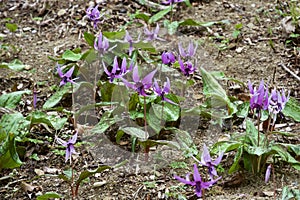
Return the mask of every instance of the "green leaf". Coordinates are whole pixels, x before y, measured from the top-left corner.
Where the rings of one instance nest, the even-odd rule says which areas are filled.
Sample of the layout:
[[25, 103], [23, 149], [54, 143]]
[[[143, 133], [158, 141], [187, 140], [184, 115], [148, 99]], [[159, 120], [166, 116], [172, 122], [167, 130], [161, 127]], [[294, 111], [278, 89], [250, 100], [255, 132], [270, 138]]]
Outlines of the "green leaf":
[[235, 141], [222, 141], [215, 143], [212, 148], [211, 151], [212, 154], [216, 154], [220, 151], [225, 153], [226, 152], [232, 151], [238, 149], [242, 146], [242, 143]]
[[104, 31], [102, 32], [104, 36], [111, 40], [123, 40], [126, 33], [125, 30], [121, 30], [121, 31], [112, 32], [108, 32]]
[[[246, 133], [251, 142], [250, 146], [257, 146], [258, 131], [255, 126], [253, 122], [248, 119], [247, 121], [246, 119]], [[260, 144], [261, 144], [263, 140], [260, 138]], [[261, 134], [260, 134], [260, 137], [264, 136]]]
[[108, 82], [106, 82], [102, 85], [100, 90], [101, 94], [102, 101], [109, 102], [112, 100], [112, 95], [116, 85], [107, 81]]
[[161, 121], [154, 113], [150, 112], [151, 113], [147, 113], [146, 116], [147, 117], [147, 121], [150, 127], [154, 130], [156, 134], [159, 134], [162, 128], [161, 123]]
[[29, 127], [30, 122], [25, 119], [21, 113], [15, 113], [11, 114], [4, 114], [1, 119], [0, 122], [0, 143], [2, 139], [6, 137], [6, 134], [11, 133], [15, 134], [17, 136], [23, 137], [22, 133]]
[[139, 129], [141, 128], [131, 127], [127, 127], [119, 129], [130, 135], [138, 138], [139, 140], [144, 141], [148, 139], [149, 138], [149, 134], [143, 130]]
[[178, 119], [180, 115], [180, 108], [178, 106], [170, 104], [171, 103], [164, 103], [164, 105], [163, 106], [158, 104], [152, 104], [152, 107], [156, 116], [160, 119], [162, 118], [163, 119], [167, 121], [167, 122], [174, 121], [178, 120]]
[[92, 133], [96, 133], [99, 134], [103, 133], [112, 125], [116, 123], [116, 119], [112, 117], [111, 116], [111, 112], [113, 111], [106, 111], [102, 116], [99, 123], [95, 125], [91, 131]]
[[168, 34], [173, 35], [175, 34], [179, 26], [179, 25], [178, 21], [175, 21], [171, 22], [168, 20], [164, 20], [164, 27], [167, 28], [168, 32]]
[[52, 127], [56, 130], [58, 130], [62, 129], [62, 128], [67, 121], [67, 118], [63, 117], [62, 118], [58, 116], [54, 115], [49, 115], [41, 111], [34, 111], [29, 114], [26, 119], [29, 121], [31, 121], [31, 124], [38, 124], [43, 123], [48, 125]]
[[60, 87], [58, 91], [57, 91], [47, 100], [43, 106], [43, 109], [48, 109], [52, 108], [56, 105], [58, 104], [65, 94], [69, 93], [72, 87], [70, 83], [68, 83], [62, 87]]
[[28, 65], [23, 64], [20, 60], [16, 59], [15, 60], [11, 61], [13, 62], [7, 63], [4, 62], [0, 64], [0, 68], [6, 68], [18, 71], [20, 71], [26, 68]]
[[82, 55], [79, 53], [77, 54], [70, 50], [67, 50], [63, 53], [62, 58], [66, 60], [73, 61], [75, 62], [80, 60]]
[[16, 31], [18, 27], [17, 24], [12, 23], [14, 24], [10, 23], [6, 23], [5, 25], [7, 29], [11, 32], [15, 32]]
[[7, 136], [6, 140], [3, 142], [2, 143], [0, 147], [0, 171], [3, 169], [10, 168], [10, 169], [19, 167], [22, 163], [16, 151], [15, 140], [15, 134], [13, 133], [8, 133]]
[[79, 177], [76, 182], [76, 185], [78, 185], [85, 179], [97, 173], [100, 173], [107, 169], [109, 169], [112, 167], [105, 165], [101, 166], [100, 165], [97, 169], [93, 170], [86, 170], [81, 172]]
[[161, 19], [162, 18], [171, 11], [171, 10], [172, 9], [170, 5], [169, 7], [165, 9], [160, 11], [154, 15], [149, 19], [148, 23], [151, 24]]
[[235, 155], [233, 163], [228, 172], [230, 174], [231, 174], [239, 170], [240, 166], [239, 165], [239, 161], [241, 158], [243, 154], [243, 147], [241, 146], [239, 146]]
[[93, 34], [86, 32], [84, 34], [84, 38], [87, 43], [93, 48], [94, 46], [95, 36]]
[[147, 42], [140, 41], [140, 42], [132, 44], [134, 45], [132, 46], [138, 49], [141, 49], [147, 51], [151, 53], [156, 53], [156, 49], [155, 48], [151, 43]]
[[26, 91], [18, 91], [1, 95], [0, 98], [0, 107], [8, 108], [11, 109], [15, 109], [17, 105], [18, 105], [21, 100], [23, 94], [29, 94], [32, 92], [28, 90]]
[[149, 16], [143, 13], [136, 13], [138, 14], [134, 14], [134, 18], [138, 19], [142, 19], [146, 22], [148, 22], [150, 18]]
[[238, 116], [236, 117], [245, 118], [247, 117], [249, 112], [250, 104], [249, 102], [245, 102], [237, 106], [237, 110], [238, 110], [236, 114]]
[[46, 200], [56, 198], [61, 198], [63, 197], [59, 194], [55, 192], [47, 192], [44, 194], [36, 197], [38, 198], [35, 199], [40, 200]]
[[290, 117], [295, 120], [295, 121], [300, 122], [300, 106], [299, 102], [295, 99], [296, 98], [290, 97], [288, 102], [287, 102], [283, 111], [282, 111], [285, 116]]

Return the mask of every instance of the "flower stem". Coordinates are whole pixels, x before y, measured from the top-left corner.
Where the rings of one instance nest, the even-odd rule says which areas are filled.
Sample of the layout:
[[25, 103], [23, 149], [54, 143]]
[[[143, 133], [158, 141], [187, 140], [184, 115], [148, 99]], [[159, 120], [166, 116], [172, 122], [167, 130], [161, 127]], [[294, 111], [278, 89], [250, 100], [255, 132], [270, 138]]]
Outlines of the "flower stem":
[[[146, 109], [146, 98], [144, 95], [144, 124], [145, 134], [144, 138], [146, 139], [147, 135], [147, 123], [146, 114], [147, 110]], [[145, 161], [149, 161], [148, 160], [149, 154], [148, 156], [149, 150], [149, 148], [146, 144], [145, 149]]]
[[258, 120], [257, 118], [258, 122], [258, 126], [257, 124], [258, 128], [257, 129], [258, 131], [257, 141], [257, 145], [259, 148], [260, 138], [260, 133], [259, 128], [260, 122], [261, 112], [259, 109], [258, 116]]

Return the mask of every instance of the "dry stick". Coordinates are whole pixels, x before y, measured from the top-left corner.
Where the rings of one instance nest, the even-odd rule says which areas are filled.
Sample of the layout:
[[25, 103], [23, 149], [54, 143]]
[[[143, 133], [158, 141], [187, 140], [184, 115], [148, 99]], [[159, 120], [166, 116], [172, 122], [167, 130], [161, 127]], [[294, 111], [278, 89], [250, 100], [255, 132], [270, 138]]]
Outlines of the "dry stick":
[[288, 72], [299, 81], [300, 81], [300, 77], [298, 76], [283, 64], [284, 63], [279, 63], [278, 65], [282, 67], [282, 68]]

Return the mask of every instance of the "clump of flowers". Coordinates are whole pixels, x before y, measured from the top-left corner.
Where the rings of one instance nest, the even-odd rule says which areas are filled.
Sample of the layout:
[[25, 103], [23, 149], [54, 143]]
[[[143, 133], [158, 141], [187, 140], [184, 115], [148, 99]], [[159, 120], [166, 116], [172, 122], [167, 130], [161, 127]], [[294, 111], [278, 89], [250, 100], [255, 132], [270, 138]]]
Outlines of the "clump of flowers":
[[93, 25], [95, 29], [97, 28], [97, 24], [100, 22], [100, 18], [104, 15], [103, 14], [101, 15], [99, 10], [98, 9], [98, 4], [95, 8], [91, 7], [90, 7], [86, 10], [86, 14], [90, 21], [91, 20], [93, 23]]
[[153, 30], [152, 31], [150, 30], [145, 26], [144, 28], [144, 32], [147, 38], [146, 37], [146, 41], [150, 41], [157, 40], [163, 41], [163, 39], [159, 37], [158, 38], [159, 28], [159, 24], [157, 24], [156, 28]]
[[184, 76], [188, 76], [187, 77], [193, 74], [195, 71], [196, 70], [195, 65], [194, 65], [189, 61], [183, 62], [179, 56], [178, 60], [180, 67], [180, 69]]
[[176, 58], [174, 54], [171, 52], [163, 52], [161, 56], [162, 60], [162, 62], [163, 64], [171, 66], [172, 64], [176, 62]]
[[253, 85], [250, 80], [249, 82], [248, 80], [248, 86], [250, 93], [251, 96], [250, 101], [250, 107], [253, 111], [255, 108], [257, 112], [260, 112], [262, 110], [267, 110], [268, 108], [269, 103], [268, 94], [268, 89], [264, 87], [264, 82], [262, 79], [260, 83], [258, 90], [255, 86], [253, 89]]
[[94, 49], [96, 50], [102, 55], [106, 52], [108, 51], [109, 45], [108, 39], [102, 35], [102, 32], [100, 32], [99, 37], [98, 35], [97, 39], [95, 39], [94, 45]]
[[132, 70], [133, 66], [133, 64], [132, 62], [127, 70], [127, 62], [125, 56], [122, 60], [121, 66], [120, 67], [118, 61], [117, 56], [115, 56], [112, 69], [110, 72], [105, 65], [103, 64], [104, 70], [108, 77], [110, 82], [112, 83], [115, 78], [120, 78], [124, 76], [127, 73]]
[[159, 87], [159, 86], [156, 79], [154, 80], [153, 89], [156, 94], [162, 98], [162, 100], [172, 104], [177, 105], [176, 103], [165, 97], [165, 95], [169, 93], [170, 91], [170, 82], [168, 77], [167, 76], [167, 80], [164, 84], [163, 88]]
[[70, 159], [70, 163], [71, 162], [72, 154], [78, 154], [75, 150], [74, 146], [77, 140], [77, 134], [79, 133], [75, 132], [77, 133], [73, 135], [67, 142], [63, 140], [62, 139], [57, 137], [56, 140], [58, 143], [65, 147], [66, 147], [65, 163], [66, 162]]
[[273, 120], [273, 125], [275, 124], [277, 117], [277, 116], [284, 108], [289, 99], [289, 93], [287, 97], [285, 94], [285, 91], [282, 89], [281, 93], [274, 88], [271, 93], [270, 98], [269, 96], [269, 101], [268, 110]]

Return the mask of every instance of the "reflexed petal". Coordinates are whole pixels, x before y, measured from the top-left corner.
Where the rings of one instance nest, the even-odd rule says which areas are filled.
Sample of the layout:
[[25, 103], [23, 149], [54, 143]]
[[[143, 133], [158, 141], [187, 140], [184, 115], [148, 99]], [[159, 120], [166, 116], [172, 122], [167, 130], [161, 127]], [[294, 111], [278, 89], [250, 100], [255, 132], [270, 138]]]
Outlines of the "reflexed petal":
[[180, 66], [180, 70], [184, 73], [185, 73], [185, 68], [184, 64], [181, 59], [182, 58], [178, 57], [178, 62]]
[[181, 182], [185, 184], [192, 185], [193, 187], [194, 183], [192, 181], [184, 179], [178, 176], [174, 176], [174, 178]]
[[129, 34], [127, 30], [126, 31], [125, 40], [130, 43], [132, 43], [132, 38]]
[[126, 73], [127, 62], [125, 56], [122, 61], [121, 68], [121, 73]]
[[202, 182], [201, 176], [200, 176], [197, 165], [195, 163], [194, 165], [194, 171], [193, 175], [194, 179], [194, 182]]
[[135, 90], [137, 88], [135, 86], [122, 77], [121, 78], [121, 79], [126, 86]]
[[104, 64], [103, 66], [104, 70], [108, 77], [112, 76], [111, 75], [111, 71], [110, 73]]
[[186, 57], [186, 54], [180, 42], [178, 45], [179, 52], [182, 57]]
[[155, 69], [155, 70], [151, 72], [147, 75], [146, 75], [142, 81], [143, 85], [144, 83], [144, 88], [147, 89], [149, 89], [150, 88], [152, 84], [152, 80], [154, 76], [157, 71], [157, 69]]
[[254, 93], [253, 86], [250, 80], [248, 82], [248, 87], [251, 95], [252, 94], [253, 96]]
[[161, 89], [158, 84], [156, 79], [154, 79], [154, 83], [153, 84], [154, 88], [153, 89], [156, 94], [157, 92], [157, 95], [161, 96], [162, 92]]
[[149, 36], [150, 35], [152, 34], [150, 30], [148, 29], [146, 25], [144, 27], [144, 31], [145, 35]]
[[62, 73], [62, 70], [58, 64], [57, 71], [57, 72], [61, 79], [62, 78], [64, 77], [63, 71]]
[[68, 144], [75, 144], [77, 139], [78, 132], [76, 132], [68, 142]]
[[224, 152], [220, 152], [218, 157], [215, 161], [211, 162], [214, 166], [220, 165], [218, 164], [221, 162]]
[[136, 64], [135, 67], [133, 69], [133, 81], [136, 83], [140, 81], [139, 75], [138, 72], [138, 67]]
[[218, 177], [217, 179], [206, 182], [202, 182], [201, 185], [202, 188], [205, 189], [209, 188], [210, 187], [214, 184], [223, 177]]
[[207, 147], [205, 143], [204, 143], [203, 147], [203, 151], [201, 157], [201, 164], [206, 165], [207, 165], [207, 163], [212, 161], [210, 155], [210, 154]]
[[167, 76], [167, 81], [165, 82], [163, 90], [165, 93], [169, 93], [170, 91], [170, 81], [168, 77]]
[[118, 60], [117, 61], [117, 56], [115, 56], [112, 70], [112, 74], [116, 74], [117, 69], [119, 69]]
[[159, 29], [159, 24], [157, 22], [157, 25], [154, 31], [154, 34], [157, 35], [159, 31], [160, 27]]
[[64, 74], [64, 76], [70, 78], [72, 75], [75, 67], [73, 66], [69, 71]]
[[67, 146], [67, 142], [58, 137], [56, 137], [56, 139], [57, 143], [61, 144], [61, 145], [66, 147]]
[[65, 162], [67, 162], [71, 155], [71, 154], [68, 148], [66, 149]]

